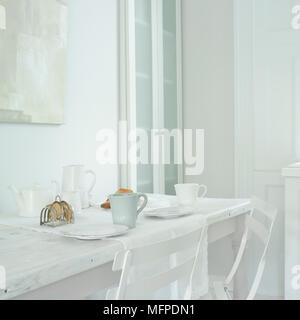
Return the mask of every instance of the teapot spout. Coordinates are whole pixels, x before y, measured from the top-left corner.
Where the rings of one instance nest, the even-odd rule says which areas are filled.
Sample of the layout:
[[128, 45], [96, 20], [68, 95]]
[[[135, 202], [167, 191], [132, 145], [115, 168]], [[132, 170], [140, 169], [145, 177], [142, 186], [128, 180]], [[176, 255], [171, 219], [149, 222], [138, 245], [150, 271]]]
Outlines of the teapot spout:
[[20, 210], [21, 212], [24, 207], [23, 199], [21, 194], [19, 190], [13, 185], [12, 185], [10, 186], [9, 187], [9, 188], [11, 191], [13, 195], [15, 201], [17, 205], [19, 210]]

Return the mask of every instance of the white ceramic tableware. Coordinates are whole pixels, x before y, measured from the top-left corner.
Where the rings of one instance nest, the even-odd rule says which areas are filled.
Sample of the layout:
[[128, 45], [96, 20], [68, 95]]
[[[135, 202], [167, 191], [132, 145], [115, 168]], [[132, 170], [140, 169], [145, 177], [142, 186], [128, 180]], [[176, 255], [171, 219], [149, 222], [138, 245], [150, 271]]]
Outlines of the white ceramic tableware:
[[180, 207], [176, 206], [178, 207], [170, 207], [155, 209], [149, 210], [144, 212], [143, 214], [144, 216], [160, 218], [166, 219], [175, 218], [181, 217], [193, 214], [195, 212], [194, 208], [190, 207]]
[[71, 205], [74, 211], [74, 213], [80, 213], [81, 211], [81, 198], [80, 191], [64, 191], [61, 196], [62, 200], [66, 201], [67, 203]]
[[19, 212], [20, 217], [39, 217], [42, 209], [54, 201], [54, 193], [51, 187], [47, 188], [42, 188], [40, 185], [36, 184], [33, 187], [25, 189], [18, 190], [16, 187], [12, 185], [9, 187], [12, 193], [17, 205]]
[[[147, 204], [148, 200], [147, 195], [140, 193], [126, 193], [128, 194], [122, 193], [124, 194], [114, 194], [109, 196], [111, 207], [113, 223], [117, 225], [123, 225], [127, 226], [132, 229], [136, 227], [136, 222], [139, 214], [143, 211]], [[139, 200], [143, 198], [143, 202], [139, 205]]]
[[80, 190], [80, 194], [81, 204], [82, 209], [85, 209], [90, 207], [90, 192], [87, 190]]
[[[62, 189], [62, 193], [66, 192], [75, 191], [80, 191], [81, 203], [81, 208], [88, 208], [90, 204], [89, 203], [89, 198], [92, 191], [96, 184], [96, 174], [91, 170], [85, 170], [83, 165], [72, 165], [63, 167]], [[92, 175], [93, 179], [90, 187], [86, 187], [86, 180], [85, 182], [86, 175]]]
[[[175, 188], [178, 201], [179, 205], [184, 206], [193, 206], [196, 204], [197, 198], [198, 197], [202, 198], [206, 195], [207, 191], [207, 187], [205, 185], [201, 185], [192, 183], [189, 183], [185, 184], [179, 184], [175, 185]], [[201, 195], [198, 194], [201, 189], [202, 191]]]
[[111, 225], [107, 226], [76, 226], [78, 227], [72, 226], [72, 227], [70, 231], [62, 231], [61, 233], [64, 237], [73, 238], [80, 240], [99, 240], [104, 239], [110, 237], [114, 237], [122, 235], [128, 232], [129, 228], [125, 226], [121, 225]]

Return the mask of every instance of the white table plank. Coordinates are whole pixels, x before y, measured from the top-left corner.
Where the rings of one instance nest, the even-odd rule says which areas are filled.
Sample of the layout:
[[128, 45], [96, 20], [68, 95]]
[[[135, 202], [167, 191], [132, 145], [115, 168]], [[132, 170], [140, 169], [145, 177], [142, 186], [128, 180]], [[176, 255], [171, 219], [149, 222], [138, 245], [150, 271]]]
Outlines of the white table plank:
[[[96, 241], [81, 241], [65, 238], [52, 234], [41, 233], [27, 230], [15, 227], [1, 226], [1, 216], [0, 218], [0, 265], [5, 266], [7, 274], [7, 292], [0, 292], [0, 299], [10, 299], [53, 284], [78, 275], [85, 272], [91, 271], [112, 261], [116, 252], [122, 249], [122, 244], [114, 240]], [[209, 234], [210, 242], [227, 235], [222, 234], [222, 222], [233, 219], [245, 213], [250, 210], [250, 202], [247, 200], [236, 200], [206, 199], [203, 202], [203, 211], [211, 225], [220, 226], [215, 232]], [[146, 224], [152, 227], [155, 225], [158, 233], [164, 231], [159, 227], [160, 220], [141, 217], [138, 224]], [[109, 213], [99, 212], [99, 214], [111, 215]], [[184, 217], [188, 222], [189, 217]], [[134, 229], [132, 233], [134, 236]]]

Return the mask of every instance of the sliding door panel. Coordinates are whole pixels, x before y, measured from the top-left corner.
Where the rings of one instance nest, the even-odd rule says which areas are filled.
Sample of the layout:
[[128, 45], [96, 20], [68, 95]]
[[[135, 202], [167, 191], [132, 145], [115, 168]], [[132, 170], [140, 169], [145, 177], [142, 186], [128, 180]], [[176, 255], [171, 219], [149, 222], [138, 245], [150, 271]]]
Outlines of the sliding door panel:
[[[178, 128], [178, 114], [177, 91], [177, 37], [176, 30], [177, 32], [176, 13], [176, 1], [172, 0], [163, 0], [163, 44], [164, 78], [164, 122], [165, 128], [171, 131]], [[175, 194], [174, 185], [178, 183], [178, 165], [174, 164], [174, 138], [171, 139], [170, 154], [170, 164], [165, 164], [165, 194]]]
[[[151, 143], [150, 139], [151, 135], [151, 130], [153, 127], [153, 111], [152, 107], [153, 103], [152, 94], [152, 84], [153, 80], [152, 75], [152, 26], [151, 5], [151, 1], [147, 0], [137, 0], [135, 3], [135, 21], [136, 43], [136, 125], [137, 129], [144, 129], [148, 134], [149, 141], [148, 146], [149, 161], [150, 159], [150, 150]], [[137, 191], [151, 193], [153, 192], [153, 166], [150, 164], [137, 164]], [[138, 154], [137, 155], [139, 158], [139, 150], [137, 150]]]
[[[121, 55], [120, 69], [120, 82], [121, 95], [120, 119], [128, 119], [128, 131], [137, 130], [137, 151], [130, 146], [127, 151], [128, 158], [136, 152], [137, 164], [130, 164], [126, 166], [120, 166], [120, 185], [129, 187], [139, 192], [174, 194], [174, 184], [181, 180], [180, 169], [174, 162], [174, 141], [171, 137], [171, 147], [170, 164], [164, 163], [162, 155], [165, 148], [162, 142], [165, 131], [159, 131], [160, 137], [159, 155], [153, 155], [151, 136], [153, 129], [167, 129], [171, 131], [181, 127], [181, 73], [177, 76], [180, 69], [181, 49], [178, 55], [181, 42], [180, 21], [181, 0], [122, 0], [120, 7], [120, 29], [121, 39], [120, 48]], [[141, 146], [148, 148], [148, 159], [144, 159], [139, 150]], [[144, 142], [140, 142], [141, 131], [147, 133], [147, 147]], [[159, 161], [152, 165], [153, 157]]]

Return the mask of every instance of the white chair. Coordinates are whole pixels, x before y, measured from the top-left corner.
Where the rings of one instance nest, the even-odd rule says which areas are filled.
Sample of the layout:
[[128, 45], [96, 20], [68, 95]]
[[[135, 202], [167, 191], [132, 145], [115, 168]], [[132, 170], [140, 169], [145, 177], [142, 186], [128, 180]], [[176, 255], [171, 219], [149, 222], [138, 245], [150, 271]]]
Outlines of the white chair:
[[[112, 269], [114, 271], [122, 271], [118, 288], [109, 289], [106, 296], [106, 300], [126, 300], [139, 299], [147, 294], [152, 293], [171, 284], [189, 274], [189, 282], [186, 289], [186, 299], [190, 299], [189, 294], [191, 291], [194, 271], [196, 266], [199, 262], [197, 258], [202, 246], [204, 239], [204, 235], [206, 231], [206, 226], [202, 228], [177, 238], [162, 242], [129, 250], [125, 250], [117, 253], [115, 257]], [[139, 279], [130, 280], [130, 269], [146, 263], [151, 263], [164, 257], [169, 257], [174, 254], [186, 251], [191, 248], [195, 248], [191, 258], [181, 264], [171, 267], [167, 271], [163, 272]]]
[[[252, 285], [247, 297], [246, 300], [253, 300], [255, 296], [262, 278], [266, 261], [266, 256], [273, 228], [277, 213], [277, 209], [257, 198], [252, 198], [252, 210], [245, 220], [245, 230], [242, 238], [240, 247], [231, 271], [224, 281], [218, 281], [213, 283], [214, 292], [217, 300], [232, 300], [229, 289], [232, 281], [239, 267], [241, 261], [245, 252], [247, 241], [250, 235], [254, 234], [262, 243], [264, 247]], [[254, 216], [255, 213], [260, 213], [267, 220], [268, 228], [256, 218]]]

